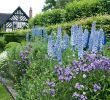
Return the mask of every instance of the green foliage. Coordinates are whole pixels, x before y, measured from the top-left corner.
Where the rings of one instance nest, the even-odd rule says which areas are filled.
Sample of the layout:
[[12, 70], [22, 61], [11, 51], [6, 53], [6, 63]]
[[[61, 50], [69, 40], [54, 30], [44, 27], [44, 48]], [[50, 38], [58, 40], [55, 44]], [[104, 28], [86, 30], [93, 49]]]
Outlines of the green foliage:
[[42, 11], [44, 11], [55, 8], [56, 4], [56, 0], [46, 0], [45, 3], [44, 7], [43, 7]]
[[72, 2], [74, 0], [46, 0], [44, 7], [42, 10], [43, 11], [45, 11], [55, 9], [64, 8], [65, 6], [68, 2]]
[[76, 0], [71, 3], [67, 4], [66, 9], [65, 7], [66, 11], [66, 19], [67, 21], [71, 21], [77, 18], [94, 16], [94, 15], [106, 13], [103, 11], [103, 6], [101, 4], [100, 0], [82, 0], [78, 1]]
[[109, 37], [109, 41], [108, 41], [106, 46], [104, 48], [103, 55], [109, 57], [110, 59], [110, 39]]
[[[63, 5], [62, 2], [63, 3], [67, 4], [65, 8], [63, 9], [55, 9], [48, 11], [42, 12], [44, 13], [37, 14], [34, 18], [30, 19], [29, 24], [31, 25], [29, 26], [38, 25], [42, 26], [44, 25], [46, 26], [59, 23], [66, 22], [67, 20], [67, 22], [79, 19], [79, 18], [83, 18], [99, 15], [109, 14], [110, 12], [109, 7], [110, 9], [109, 4], [110, 4], [109, 0], [73, 0], [73, 2], [69, 3], [67, 3], [67, 0], [63, 1], [65, 0], [57, 0], [58, 4], [62, 6]], [[60, 2], [62, 3], [60, 4], [59, 2]], [[72, 0], [68, 1], [69, 2]]]
[[[66, 82], [63, 83], [58, 80], [57, 77], [53, 71], [56, 64], [57, 66], [58, 64], [59, 63], [55, 60], [54, 59], [50, 60], [47, 55], [47, 41], [46, 41], [40, 37], [41, 38], [36, 38], [35, 40], [28, 44], [22, 43], [25, 45], [22, 45], [18, 43], [12, 42], [6, 45], [6, 49], [8, 53], [8, 61], [4, 62], [4, 66], [3, 64], [4, 69], [1, 69], [8, 75], [6, 76], [10, 78], [16, 83], [18, 83], [17, 88], [18, 90], [19, 88], [19, 94], [17, 99], [20, 100], [35, 100], [36, 98], [42, 100], [64, 100], [71, 99], [72, 93], [75, 91], [74, 86], [76, 82], [79, 82], [89, 87], [88, 93], [86, 90], [88, 96], [92, 96], [90, 95], [91, 93], [94, 99], [99, 98], [103, 98], [102, 94], [107, 95], [105, 94], [109, 95], [109, 85], [107, 85], [110, 81], [109, 73], [106, 74], [109, 75], [105, 78], [103, 78], [104, 73], [103, 71], [99, 71], [87, 73], [87, 78], [83, 78], [83, 73], [81, 73], [76, 76], [77, 78], [71, 81], [70, 83]], [[77, 58], [72, 55], [73, 53], [71, 49], [69, 49], [63, 53], [63, 67], [67, 66], [71, 66], [72, 61]], [[45, 89], [46, 89], [50, 88], [45, 84], [48, 79], [49, 81], [49, 79], [57, 83], [56, 86], [56, 92], [57, 90], [56, 96], [52, 97], [48, 94], [47, 93]], [[92, 86], [93, 86], [93, 82], [97, 82], [101, 83], [101, 87], [105, 87], [100, 93], [98, 92], [95, 94], [93, 91]], [[30, 64], [28, 65], [23, 62], [21, 55], [20, 57], [21, 52], [25, 55], [27, 55], [28, 51], [27, 53], [28, 49], [27, 46], [31, 47], [31, 49], [28, 56], [26, 56], [26, 59], [30, 60]], [[21, 63], [19, 64], [14, 61], [20, 61]], [[104, 90], [105, 89], [107, 89], [107, 92]], [[97, 78], [94, 77], [98, 76], [97, 77]], [[96, 95], [98, 93], [100, 94]], [[72, 90], [71, 88], [72, 86]]]
[[25, 40], [26, 35], [24, 34], [19, 35], [21, 34], [6, 34], [5, 33], [4, 38], [7, 43], [12, 42], [22, 42], [20, 41]]
[[4, 49], [4, 48], [6, 44], [5, 39], [4, 41], [4, 37], [0, 37], [0, 49]]
[[11, 96], [9, 94], [1, 83], [0, 84], [0, 100], [12, 100]]
[[34, 25], [44, 26], [43, 25], [45, 26], [53, 24], [61, 23], [65, 21], [65, 16], [64, 18], [65, 14], [65, 10], [61, 9], [55, 9], [53, 10], [44, 12], [35, 16], [35, 17], [30, 19], [29, 21], [29, 25], [32, 27]]
[[77, 21], [66, 22], [61, 24], [51, 25], [47, 27], [48, 34], [49, 32], [50, 34], [53, 29], [54, 32], [52, 33], [56, 33], [58, 26], [61, 26], [63, 30], [63, 33], [66, 33], [64, 32], [68, 33], [69, 36], [71, 34], [71, 30], [70, 30], [73, 24], [74, 25], [82, 25], [84, 29], [85, 28], [86, 28], [90, 30], [91, 28], [91, 23], [95, 21], [96, 21], [98, 30], [100, 28], [105, 29], [103, 30], [107, 33], [107, 37], [109, 37], [110, 35], [110, 16], [108, 15], [104, 15], [102, 16], [98, 16], [90, 17], [83, 19], [81, 19]]
[[14, 34], [14, 32], [0, 32], [0, 36], [2, 36], [6, 34]]
[[59, 9], [55, 9], [51, 11], [47, 11], [40, 14], [36, 15], [34, 19], [32, 19], [34, 18], [30, 19], [29, 23], [30, 21], [30, 26], [35, 25], [41, 25], [39, 26], [45, 25], [46, 26], [47, 25], [59, 23], [63, 22], [65, 20], [64, 15], [65, 17], [65, 10]]

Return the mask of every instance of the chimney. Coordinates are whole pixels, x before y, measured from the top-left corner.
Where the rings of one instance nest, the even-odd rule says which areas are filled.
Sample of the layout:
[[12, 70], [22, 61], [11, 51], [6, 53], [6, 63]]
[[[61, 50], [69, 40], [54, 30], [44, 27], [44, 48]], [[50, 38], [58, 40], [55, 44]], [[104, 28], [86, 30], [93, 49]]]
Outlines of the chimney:
[[33, 17], [32, 16], [32, 7], [30, 7], [29, 14], [29, 18]]

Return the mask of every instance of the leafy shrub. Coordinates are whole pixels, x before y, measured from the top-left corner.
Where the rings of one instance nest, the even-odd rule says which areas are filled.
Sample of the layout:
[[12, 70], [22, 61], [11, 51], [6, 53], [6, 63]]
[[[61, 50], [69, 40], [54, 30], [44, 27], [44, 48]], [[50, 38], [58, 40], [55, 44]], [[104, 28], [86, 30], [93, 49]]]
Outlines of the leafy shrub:
[[34, 18], [30, 19], [29, 23], [30, 21], [30, 26], [37, 25], [42, 25], [40, 26], [44, 25], [47, 25], [59, 23], [64, 22], [65, 18], [64, 15], [65, 17], [65, 10], [61, 9], [54, 9], [56, 10], [48, 11], [47, 11], [43, 13], [36, 15], [34, 19], [32, 19]]
[[19, 35], [21, 34], [6, 34], [5, 33], [4, 38], [7, 43], [12, 42], [22, 42], [20, 41], [25, 40], [26, 35], [24, 34]]
[[3, 36], [5, 34], [14, 34], [14, 32], [0, 32], [0, 36]]
[[0, 48], [3, 49], [4, 48], [6, 43], [4, 39], [4, 37], [0, 37]]
[[42, 26], [44, 25], [46, 26], [60, 23], [68, 21], [77, 20], [79, 18], [84, 18], [93, 16], [100, 15], [109, 14], [110, 12], [109, 8], [110, 8], [109, 4], [110, 6], [110, 4], [109, 0], [72, 0], [74, 1], [66, 5], [67, 6], [63, 9], [56, 9], [49, 11], [47, 11], [43, 13], [37, 14], [34, 18], [30, 19], [29, 23], [31, 27], [34, 25], [38, 25]]
[[67, 4], [66, 9], [65, 7], [66, 11], [66, 19], [67, 21], [71, 21], [77, 18], [86, 17], [93, 16], [101, 13], [101, 14], [105, 13], [103, 10], [103, 8], [101, 4], [101, 1], [99, 0], [88, 0], [90, 1], [86, 0], [75, 1], [77, 0], [73, 1], [72, 3]]

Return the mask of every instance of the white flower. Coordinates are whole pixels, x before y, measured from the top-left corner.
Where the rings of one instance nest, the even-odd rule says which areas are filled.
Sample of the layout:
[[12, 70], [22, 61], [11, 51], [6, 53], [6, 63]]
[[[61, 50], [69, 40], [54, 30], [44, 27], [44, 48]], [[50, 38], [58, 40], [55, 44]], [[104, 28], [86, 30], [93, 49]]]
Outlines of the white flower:
[[2, 62], [7, 59], [7, 53], [8, 52], [4, 51], [0, 54], [0, 62]]
[[83, 78], [86, 78], [86, 74], [83, 74]]

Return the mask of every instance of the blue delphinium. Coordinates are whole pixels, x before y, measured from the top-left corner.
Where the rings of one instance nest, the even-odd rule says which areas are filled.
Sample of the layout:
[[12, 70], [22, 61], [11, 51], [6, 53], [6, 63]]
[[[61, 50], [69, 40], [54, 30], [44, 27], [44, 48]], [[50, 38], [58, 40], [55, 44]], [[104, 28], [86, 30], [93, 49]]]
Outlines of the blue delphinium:
[[99, 35], [98, 46], [98, 50], [101, 51], [102, 51], [103, 45], [107, 44], [106, 43], [105, 33], [104, 33], [103, 29], [100, 29], [99, 31]]
[[66, 50], [69, 46], [69, 37], [66, 33], [63, 38], [63, 50]]
[[35, 27], [33, 25], [32, 30], [32, 39], [36, 38], [35, 37]]
[[27, 33], [26, 36], [26, 41], [29, 42], [29, 33]]
[[88, 43], [89, 37], [89, 32], [86, 28], [84, 31], [83, 38], [83, 48], [86, 48]]
[[79, 26], [78, 33], [78, 58], [80, 59], [81, 58], [82, 60], [83, 56], [83, 31], [82, 26]]
[[89, 40], [89, 49], [91, 52], [92, 49], [94, 36], [94, 33], [96, 33], [96, 22], [93, 22], [92, 25], [91, 32]]
[[53, 46], [53, 42], [51, 34], [48, 38], [48, 54], [49, 58], [50, 58], [54, 57]]
[[98, 47], [99, 43], [98, 45], [99, 39], [99, 37], [100, 31], [96, 30], [98, 31], [95, 31], [93, 41], [92, 39], [93, 43], [92, 48], [92, 53], [97, 53], [98, 51]]
[[60, 65], [62, 65], [62, 52], [61, 48], [57, 48], [57, 59]]
[[77, 44], [78, 40], [78, 26], [72, 26], [71, 29], [71, 41], [72, 49], [75, 50], [76, 50], [77, 46], [78, 42]]

